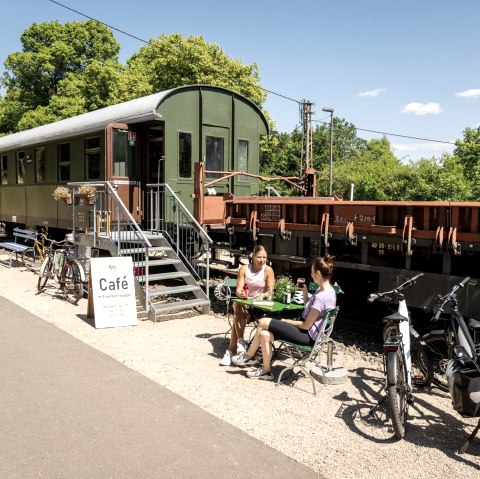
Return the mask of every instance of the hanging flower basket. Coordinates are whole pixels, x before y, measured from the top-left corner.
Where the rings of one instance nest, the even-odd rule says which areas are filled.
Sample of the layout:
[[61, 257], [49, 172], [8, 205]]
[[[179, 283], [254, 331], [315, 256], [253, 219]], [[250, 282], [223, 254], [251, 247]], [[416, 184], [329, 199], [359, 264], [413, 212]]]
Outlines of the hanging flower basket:
[[72, 195], [70, 189], [67, 187], [59, 186], [53, 191], [52, 195], [56, 201], [61, 200], [66, 204], [72, 204]]
[[95, 202], [95, 198], [96, 188], [94, 185], [90, 184], [87, 183], [80, 186], [77, 190], [76, 194], [81, 198], [81, 202], [85, 205], [93, 205]]

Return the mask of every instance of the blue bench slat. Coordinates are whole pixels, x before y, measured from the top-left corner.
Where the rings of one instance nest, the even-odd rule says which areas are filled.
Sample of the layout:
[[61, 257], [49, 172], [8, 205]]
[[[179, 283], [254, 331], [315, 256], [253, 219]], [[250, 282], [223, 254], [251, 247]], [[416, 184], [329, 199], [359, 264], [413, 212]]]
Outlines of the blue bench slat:
[[[14, 239], [15, 237], [15, 242], [10, 242], [0, 243], [0, 248], [2, 248], [11, 251], [9, 262], [9, 267], [11, 267], [13, 255], [24, 251], [32, 245], [24, 244], [28, 242], [34, 242], [37, 236], [37, 232], [30, 230], [25, 230], [18, 228], [14, 228], [13, 233]], [[23, 239], [24, 243], [17, 242], [19, 238]]]

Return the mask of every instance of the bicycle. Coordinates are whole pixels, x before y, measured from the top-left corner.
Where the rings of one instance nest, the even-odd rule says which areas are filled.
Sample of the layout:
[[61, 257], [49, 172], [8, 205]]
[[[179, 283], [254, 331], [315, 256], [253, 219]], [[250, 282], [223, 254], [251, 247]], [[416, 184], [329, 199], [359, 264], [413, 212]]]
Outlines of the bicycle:
[[[448, 361], [454, 357], [454, 353], [455, 335], [452, 329], [452, 324], [447, 315], [442, 317], [441, 306], [431, 321], [437, 322], [441, 320], [445, 321], [442, 329], [431, 329], [421, 335], [420, 337], [431, 368], [433, 372], [433, 384], [441, 390], [447, 392], [449, 391], [446, 373]], [[470, 318], [466, 324], [469, 333], [472, 337], [474, 344], [480, 344], [480, 321], [474, 318]], [[430, 307], [435, 309], [435, 305], [441, 304], [444, 298], [440, 294], [434, 298], [433, 303]], [[455, 294], [458, 289], [462, 288], [465, 280], [455, 286], [449, 294]]]
[[37, 237], [34, 241], [34, 245], [25, 249], [22, 253], [22, 263], [25, 267], [31, 271], [35, 271], [35, 268], [37, 259], [39, 259], [42, 264], [46, 257], [48, 247], [46, 243], [48, 240], [47, 236], [43, 233], [39, 233]]
[[[47, 255], [40, 269], [37, 287], [39, 293], [43, 291], [49, 279], [56, 279], [59, 285], [59, 288], [63, 293], [66, 298], [75, 304], [83, 297], [84, 290], [83, 285], [85, 281], [85, 274], [82, 265], [73, 256], [73, 248], [64, 241], [58, 242], [50, 240], [51, 244], [47, 249]], [[55, 245], [59, 249], [54, 249]]]
[[[383, 318], [385, 325], [383, 334], [384, 340], [383, 350], [384, 354], [384, 371], [386, 378], [385, 388], [386, 394], [370, 411], [370, 415], [388, 396], [389, 402], [389, 412], [395, 436], [400, 439], [405, 436], [409, 404], [413, 403], [412, 386], [412, 351], [415, 351], [416, 359], [426, 363], [422, 347], [414, 335], [410, 334], [411, 328], [410, 316], [404, 294], [405, 290], [413, 286], [424, 273], [420, 273], [394, 289], [390, 291], [374, 294], [369, 297], [368, 301], [372, 303], [381, 298], [398, 301], [397, 311]], [[426, 385], [430, 378], [420, 370], [420, 376], [416, 382], [420, 385]]]
[[[470, 277], [466, 277], [447, 294], [436, 298], [436, 311], [432, 321], [437, 321], [445, 311], [445, 306], [450, 305], [449, 324], [449, 329], [451, 341], [448, 345], [448, 354], [451, 355], [448, 360], [445, 374], [454, 409], [465, 417], [480, 417], [480, 346], [477, 335], [480, 330], [480, 322], [476, 321], [472, 329], [476, 336], [473, 337], [461, 312], [458, 307], [457, 291], [463, 288], [470, 281]], [[480, 429], [480, 420], [468, 438], [458, 450], [460, 454], [465, 451]]]

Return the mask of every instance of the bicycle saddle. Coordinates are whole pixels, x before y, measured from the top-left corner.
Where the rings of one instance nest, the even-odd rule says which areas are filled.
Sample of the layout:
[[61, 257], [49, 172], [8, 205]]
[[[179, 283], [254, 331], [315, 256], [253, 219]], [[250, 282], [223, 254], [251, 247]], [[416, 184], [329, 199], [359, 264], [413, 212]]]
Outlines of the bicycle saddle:
[[469, 319], [468, 326], [469, 328], [477, 330], [480, 330], [480, 320], [476, 319], [472, 317], [472, 318]]
[[408, 320], [408, 318], [404, 316], [397, 312], [394, 313], [383, 318], [383, 322], [389, 322], [400, 323], [400, 322]]

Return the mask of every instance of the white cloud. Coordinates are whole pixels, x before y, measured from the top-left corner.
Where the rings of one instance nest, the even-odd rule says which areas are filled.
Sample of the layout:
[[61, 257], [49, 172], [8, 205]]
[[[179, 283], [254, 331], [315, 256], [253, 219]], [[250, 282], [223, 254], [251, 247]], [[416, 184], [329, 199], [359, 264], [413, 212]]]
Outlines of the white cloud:
[[462, 97], [471, 98], [475, 98], [480, 97], [480, 89], [471, 89], [467, 90], [459, 92], [456, 93], [455, 96]]
[[359, 93], [359, 95], [357, 96], [364, 97], [376, 97], [385, 92], [386, 90], [382, 88], [378, 88], [373, 90]]
[[434, 142], [422, 142], [420, 143], [412, 143], [392, 144], [392, 149], [396, 152], [430, 152], [434, 153], [436, 152], [451, 151], [456, 145], [450, 145], [446, 143]]
[[417, 115], [421, 116], [429, 114], [438, 114], [443, 112], [443, 108], [438, 103], [434, 102], [427, 103], [411, 102], [404, 107], [402, 111], [404, 113], [413, 113]]

